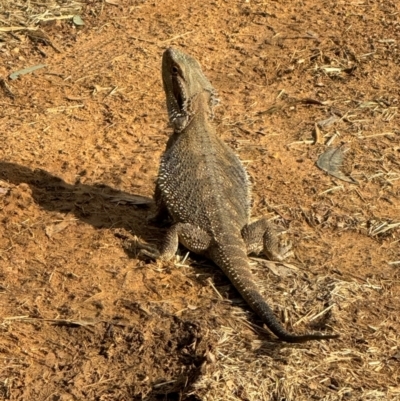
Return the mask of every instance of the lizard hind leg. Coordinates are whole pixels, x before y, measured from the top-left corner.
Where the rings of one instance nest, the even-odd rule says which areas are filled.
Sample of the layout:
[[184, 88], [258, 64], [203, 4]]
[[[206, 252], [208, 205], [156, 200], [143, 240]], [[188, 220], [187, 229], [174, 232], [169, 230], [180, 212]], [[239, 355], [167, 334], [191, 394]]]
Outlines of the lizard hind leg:
[[273, 224], [269, 222], [265, 217], [248, 224], [241, 230], [243, 241], [244, 239], [246, 245], [248, 254], [254, 253], [258, 254], [263, 253], [269, 260], [276, 261], [281, 261], [292, 255], [291, 249], [293, 248], [291, 244], [281, 246], [278, 236], [278, 234]]
[[176, 223], [168, 230], [160, 249], [160, 259], [165, 260], [170, 260], [176, 253], [180, 242], [189, 250], [197, 254], [204, 254], [209, 247], [212, 238], [204, 231], [198, 227], [189, 223]]

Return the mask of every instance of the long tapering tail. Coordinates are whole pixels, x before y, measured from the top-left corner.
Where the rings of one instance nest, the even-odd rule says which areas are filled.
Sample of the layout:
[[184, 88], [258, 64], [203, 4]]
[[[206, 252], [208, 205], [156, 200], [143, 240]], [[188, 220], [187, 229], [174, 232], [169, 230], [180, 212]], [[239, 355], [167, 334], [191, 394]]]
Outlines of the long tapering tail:
[[338, 338], [339, 334], [324, 334], [318, 333], [296, 334], [292, 334], [286, 331], [275, 316], [272, 310], [260, 293], [251, 273], [247, 256], [243, 246], [231, 244], [227, 246], [218, 246], [211, 256], [215, 263], [221, 268], [244, 299], [254, 311], [262, 320], [266, 324], [270, 331], [274, 334], [281, 340], [290, 343], [300, 343], [313, 340], [325, 340]]

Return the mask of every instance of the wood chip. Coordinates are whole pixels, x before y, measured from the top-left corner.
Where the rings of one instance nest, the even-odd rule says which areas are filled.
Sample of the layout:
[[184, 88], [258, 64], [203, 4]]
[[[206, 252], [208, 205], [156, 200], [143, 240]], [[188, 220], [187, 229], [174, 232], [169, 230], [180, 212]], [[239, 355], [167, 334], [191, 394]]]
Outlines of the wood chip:
[[317, 123], [316, 122], [314, 127], [315, 143], [322, 144], [323, 144], [324, 138], [319, 127]]

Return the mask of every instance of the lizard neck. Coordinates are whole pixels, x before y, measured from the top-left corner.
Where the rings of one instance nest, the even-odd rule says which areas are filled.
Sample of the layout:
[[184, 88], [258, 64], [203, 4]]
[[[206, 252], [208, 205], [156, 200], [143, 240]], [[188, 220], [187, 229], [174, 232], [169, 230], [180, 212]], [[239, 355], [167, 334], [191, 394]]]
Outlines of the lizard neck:
[[210, 92], [205, 90], [203, 90], [203, 91], [194, 96], [191, 101], [191, 113], [196, 115], [199, 114], [203, 114], [209, 116], [211, 116], [213, 112], [212, 96]]
[[210, 123], [213, 119], [213, 109], [214, 105], [213, 96], [209, 91], [204, 90], [199, 93], [195, 94], [188, 102], [187, 108], [184, 116], [178, 120], [172, 122], [174, 126], [176, 134], [177, 133], [183, 132], [188, 130], [194, 125], [200, 124], [205, 127], [210, 125]]

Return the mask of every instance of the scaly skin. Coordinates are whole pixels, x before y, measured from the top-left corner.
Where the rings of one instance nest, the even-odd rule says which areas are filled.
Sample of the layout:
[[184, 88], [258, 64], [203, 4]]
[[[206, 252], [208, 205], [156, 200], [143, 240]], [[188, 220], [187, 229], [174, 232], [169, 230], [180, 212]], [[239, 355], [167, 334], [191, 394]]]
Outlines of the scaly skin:
[[247, 174], [240, 160], [230, 148], [218, 137], [212, 123], [213, 108], [216, 103], [216, 92], [203, 73], [199, 64], [194, 58], [174, 49], [168, 49], [164, 52], [162, 64], [162, 74], [170, 122], [174, 128], [174, 133], [170, 138], [160, 164], [155, 196], [159, 209], [159, 217], [168, 216], [174, 222], [167, 234], [160, 251], [160, 257], [166, 261], [174, 256], [180, 243], [190, 250], [211, 259], [219, 266], [242, 296], [268, 327], [280, 340], [294, 343], [335, 338], [339, 335], [307, 334], [299, 335], [288, 333], [277, 320], [267, 302], [263, 299], [251, 275], [247, 253], [263, 251], [269, 259], [282, 260], [288, 255], [290, 247], [280, 248], [273, 227], [265, 218], [250, 224], [250, 186]]

